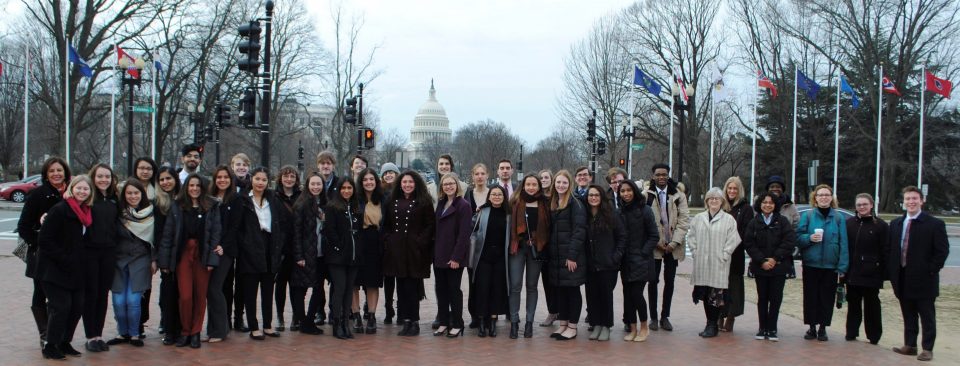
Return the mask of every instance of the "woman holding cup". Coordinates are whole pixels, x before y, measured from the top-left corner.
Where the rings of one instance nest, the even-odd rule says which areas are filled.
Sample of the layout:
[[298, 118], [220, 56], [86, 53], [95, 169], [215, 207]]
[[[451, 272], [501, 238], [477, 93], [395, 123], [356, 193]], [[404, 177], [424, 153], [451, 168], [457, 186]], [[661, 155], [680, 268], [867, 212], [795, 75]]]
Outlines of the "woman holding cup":
[[843, 278], [848, 268], [848, 244], [846, 223], [837, 210], [838, 204], [830, 186], [822, 184], [815, 187], [809, 201], [816, 203], [816, 208], [803, 213], [798, 224], [797, 233], [797, 246], [802, 251], [803, 261], [803, 289], [804, 323], [810, 327], [803, 338], [809, 340], [816, 339], [821, 342], [829, 340], [825, 330], [831, 323], [836, 288], [838, 283], [838, 277]]

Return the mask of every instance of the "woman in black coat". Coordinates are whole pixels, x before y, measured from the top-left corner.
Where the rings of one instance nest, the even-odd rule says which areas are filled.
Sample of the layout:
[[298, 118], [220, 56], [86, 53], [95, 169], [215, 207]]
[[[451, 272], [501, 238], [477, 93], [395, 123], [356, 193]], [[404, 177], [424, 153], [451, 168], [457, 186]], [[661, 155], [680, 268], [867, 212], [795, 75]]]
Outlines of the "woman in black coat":
[[[282, 247], [286, 241], [286, 223], [289, 223], [287, 212], [280, 200], [276, 198], [275, 193], [267, 188], [270, 178], [266, 167], [255, 168], [251, 174], [251, 190], [241, 198], [243, 205], [238, 243], [238, 262], [237, 272], [243, 287], [244, 301], [250, 337], [255, 340], [264, 340], [265, 336], [276, 337], [281, 336], [272, 329], [272, 299], [274, 292], [274, 280], [280, 268]], [[256, 314], [258, 291], [261, 303], [261, 313], [263, 320], [263, 331], [259, 327]]]
[[857, 215], [846, 220], [849, 250], [849, 268], [845, 279], [847, 291], [846, 298], [849, 304], [846, 322], [846, 340], [850, 341], [858, 338], [861, 321], [863, 322], [867, 339], [873, 344], [878, 344], [882, 334], [881, 304], [878, 291], [882, 288], [884, 277], [884, 261], [888, 228], [888, 224], [873, 214], [874, 201], [871, 195], [864, 193], [856, 195], [855, 206]]
[[[181, 332], [180, 325], [178, 291], [174, 270], [160, 273], [161, 280], [159, 292], [160, 318], [159, 332], [164, 335], [162, 341], [163, 345], [172, 345], [176, 343]], [[155, 210], [155, 226], [161, 228], [155, 243], [162, 243], [163, 231], [167, 219], [170, 215], [170, 211], [173, 201], [180, 190], [180, 182], [177, 171], [170, 167], [162, 167], [158, 169], [157, 180], [157, 190], [154, 202]]]
[[589, 338], [593, 340], [608, 341], [610, 337], [610, 329], [613, 325], [613, 291], [617, 281], [617, 275], [626, 243], [626, 233], [621, 219], [618, 213], [614, 211], [610, 200], [606, 195], [604, 189], [596, 185], [592, 185], [588, 188], [586, 197], [588, 209], [587, 238], [586, 248], [588, 269], [586, 286], [587, 300], [587, 308], [591, 309], [590, 325], [594, 328]]
[[300, 324], [299, 331], [305, 334], [318, 335], [323, 333], [308, 314], [315, 314], [320, 304], [312, 298], [309, 305], [309, 310], [305, 312], [305, 296], [308, 288], [314, 288], [314, 292], [322, 290], [326, 265], [321, 252], [321, 234], [323, 217], [321, 208], [326, 205], [326, 196], [324, 192], [324, 182], [319, 174], [314, 173], [306, 179], [306, 189], [298, 198], [294, 206], [294, 222], [292, 256], [294, 266], [291, 276], [291, 302], [293, 309], [293, 321]]
[[755, 278], [758, 295], [757, 304], [760, 328], [754, 339], [778, 341], [777, 328], [780, 307], [783, 297], [783, 291], [795, 244], [796, 236], [790, 220], [779, 213], [781, 201], [770, 192], [763, 192], [758, 197], [753, 207], [759, 213], [749, 223], [743, 238], [744, 248], [751, 258], [750, 269]]
[[[654, 251], [659, 241], [659, 233], [652, 209], [643, 202], [642, 192], [633, 180], [626, 180], [620, 183], [618, 196], [620, 211], [620, 217], [626, 229], [626, 242], [620, 265], [625, 303], [625, 319], [630, 328], [629, 334], [624, 337], [624, 341], [644, 342], [649, 335], [647, 305], [644, 297], [644, 288], [648, 282], [655, 280], [657, 275], [655, 271]], [[637, 326], [638, 314], [640, 323], [639, 330]]]
[[28, 194], [24, 203], [17, 226], [18, 236], [27, 244], [26, 277], [33, 279], [33, 293], [31, 305], [31, 311], [38, 329], [41, 348], [46, 340], [46, 334], [48, 317], [47, 310], [47, 298], [36, 275], [38, 241], [38, 236], [41, 225], [41, 218], [56, 204], [62, 201], [62, 197], [71, 178], [69, 167], [64, 160], [58, 157], [51, 157], [44, 162], [41, 172], [41, 185]]
[[360, 228], [361, 217], [355, 192], [355, 185], [352, 179], [344, 177], [336, 181], [337, 192], [330, 200], [324, 208], [324, 219], [323, 236], [325, 241], [324, 250], [324, 256], [330, 276], [331, 287], [330, 306], [334, 336], [339, 339], [349, 339], [353, 337], [348, 321], [352, 304], [351, 290], [355, 282], [359, 266], [363, 261], [363, 251], [358, 247], [357, 233]]
[[[117, 189], [117, 177], [109, 166], [101, 163], [93, 166], [88, 174], [94, 183], [92, 212], [93, 220], [88, 237], [84, 244], [83, 256], [86, 278], [84, 289], [84, 309], [82, 318], [86, 339], [85, 348], [91, 352], [107, 351], [108, 347], [102, 347], [102, 336], [107, 310], [109, 293], [114, 279], [116, 260], [115, 250], [119, 231], [119, 211]], [[110, 339], [106, 344], [111, 345], [128, 342], [130, 337]], [[136, 333], [127, 335], [140, 335], [142, 331]]]
[[[284, 245], [282, 251], [283, 256], [275, 285], [275, 291], [276, 309], [278, 324], [277, 331], [285, 331], [285, 326], [284, 311], [286, 302], [288, 285], [293, 267], [292, 254], [292, 243], [288, 240]], [[277, 188], [276, 193], [277, 197], [283, 204], [287, 211], [288, 216], [293, 215], [293, 208], [294, 204], [301, 193], [299, 173], [293, 165], [286, 165], [281, 168], [277, 178], [276, 186]], [[296, 332], [299, 328], [299, 324], [295, 321], [291, 323], [291, 330]], [[287, 230], [293, 230], [292, 225], [287, 224]], [[292, 237], [292, 233], [288, 231], [286, 237]]]
[[[369, 167], [358, 173], [359, 180], [356, 182], [360, 189], [354, 194], [358, 197], [359, 217], [361, 224], [361, 228], [357, 235], [358, 245], [362, 254], [363, 261], [358, 271], [352, 294], [352, 315], [354, 319], [354, 333], [376, 334], [376, 320], [375, 313], [378, 305], [380, 288], [383, 287], [383, 243], [381, 239], [381, 230], [383, 226], [384, 206], [384, 198], [377, 172]], [[362, 288], [365, 296], [363, 318], [360, 317], [360, 292]], [[366, 318], [366, 328], [362, 322]]]
[[[729, 332], [733, 331], [735, 318], [743, 314], [745, 297], [744, 292], [745, 258], [745, 249], [742, 241], [732, 253], [728, 281], [728, 292], [730, 296], [730, 300], [722, 312], [718, 326], [721, 331]], [[745, 235], [746, 227], [755, 214], [749, 198], [744, 198], [744, 187], [739, 177], [729, 177], [724, 184], [724, 193], [727, 202], [723, 205], [723, 210], [733, 216], [737, 223], [738, 234], [741, 238]]]
[[404, 323], [399, 336], [419, 336], [419, 302], [425, 295], [423, 279], [429, 277], [432, 260], [435, 219], [433, 203], [425, 184], [418, 173], [411, 171], [406, 171], [399, 176], [390, 201], [385, 208], [384, 235], [385, 248], [384, 255], [384, 275], [397, 278], [398, 323], [401, 319]]
[[222, 165], [215, 170], [210, 187], [210, 195], [219, 202], [218, 208], [220, 217], [221, 235], [218, 248], [214, 248], [215, 254], [219, 255], [219, 265], [211, 272], [207, 294], [209, 319], [207, 328], [208, 342], [215, 343], [222, 341], [226, 337], [230, 324], [229, 302], [233, 299], [227, 296], [226, 287], [232, 289], [232, 283], [228, 286], [226, 282], [234, 268], [234, 262], [238, 255], [237, 240], [237, 233], [240, 228], [240, 223], [243, 204], [235, 185], [236, 180], [228, 166]]
[[37, 257], [36, 276], [49, 300], [48, 306], [47, 341], [42, 351], [44, 358], [51, 359], [64, 359], [65, 355], [80, 356], [80, 352], [76, 351], [70, 344], [83, 311], [84, 281], [84, 263], [82, 259], [83, 247], [87, 232], [92, 224], [91, 206], [93, 201], [92, 182], [85, 174], [73, 178], [64, 196], [64, 200], [56, 204], [48, 211], [37, 237]]
[[508, 303], [507, 259], [510, 240], [510, 210], [506, 190], [501, 186], [497, 185], [489, 188], [487, 197], [474, 219], [477, 220], [474, 233], [475, 237], [469, 252], [469, 269], [473, 271], [470, 296], [475, 298], [474, 303], [479, 320], [478, 337], [497, 337], [496, 325], [497, 315], [507, 313]]
[[555, 289], [559, 313], [558, 318], [560, 324], [550, 337], [559, 340], [571, 340], [577, 336], [577, 325], [582, 307], [580, 288], [586, 281], [586, 267], [587, 257], [584, 249], [586, 238], [586, 210], [580, 200], [574, 198], [570, 189], [572, 178], [568, 171], [562, 170], [555, 175], [551, 196], [551, 219], [550, 223], [551, 233], [550, 240], [547, 246], [547, 271], [548, 281]]

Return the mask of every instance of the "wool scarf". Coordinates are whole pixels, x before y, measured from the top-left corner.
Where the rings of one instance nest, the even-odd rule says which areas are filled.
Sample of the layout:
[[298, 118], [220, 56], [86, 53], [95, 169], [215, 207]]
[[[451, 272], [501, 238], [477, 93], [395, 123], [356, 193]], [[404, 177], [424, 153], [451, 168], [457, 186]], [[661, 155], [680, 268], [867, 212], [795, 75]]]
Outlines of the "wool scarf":
[[90, 206], [84, 205], [77, 201], [75, 197], [70, 197], [66, 199], [69, 206], [76, 215], [84, 227], [89, 227], [92, 223], [92, 215]]
[[150, 205], [138, 211], [133, 207], [129, 207], [124, 214], [123, 219], [123, 223], [126, 229], [130, 231], [135, 236], [144, 241], [153, 245], [154, 243], [154, 216], [153, 214], [154, 206]]
[[511, 220], [511, 226], [515, 229], [511, 231], [510, 254], [517, 254], [519, 249], [520, 239], [519, 233], [527, 233], [529, 238], [525, 217], [526, 203], [538, 202], [537, 228], [533, 235], [534, 243], [538, 251], [542, 251], [548, 243], [550, 230], [549, 224], [550, 220], [549, 204], [541, 191], [535, 195], [531, 195], [524, 191], [521, 191], [519, 198], [514, 205]]

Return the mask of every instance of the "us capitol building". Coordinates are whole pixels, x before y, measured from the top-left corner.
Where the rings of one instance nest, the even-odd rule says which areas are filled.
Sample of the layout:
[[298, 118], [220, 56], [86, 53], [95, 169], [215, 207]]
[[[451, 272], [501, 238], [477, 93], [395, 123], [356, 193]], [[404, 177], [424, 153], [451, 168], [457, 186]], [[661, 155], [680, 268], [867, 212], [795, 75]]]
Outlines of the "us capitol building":
[[[410, 136], [409, 143], [406, 148], [407, 157], [403, 158], [406, 162], [411, 162], [417, 159], [428, 159], [425, 155], [425, 149], [431, 146], [435, 146], [439, 144], [445, 144], [450, 141], [452, 135], [452, 131], [449, 126], [449, 121], [444, 108], [438, 101], [436, 97], [436, 90], [432, 79], [431, 81], [428, 98], [420, 107], [414, 119], [414, 124], [410, 132]], [[423, 161], [428, 166], [432, 166], [433, 162]]]

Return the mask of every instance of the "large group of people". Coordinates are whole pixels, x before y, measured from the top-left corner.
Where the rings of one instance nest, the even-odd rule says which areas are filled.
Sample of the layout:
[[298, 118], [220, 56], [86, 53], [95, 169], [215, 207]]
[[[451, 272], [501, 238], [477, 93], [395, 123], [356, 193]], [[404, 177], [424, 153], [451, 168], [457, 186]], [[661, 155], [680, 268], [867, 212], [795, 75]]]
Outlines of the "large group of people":
[[[759, 329], [754, 338], [778, 342], [778, 318], [786, 280], [798, 275], [793, 261], [800, 257], [806, 339], [827, 342], [838, 286], [844, 286], [849, 307], [844, 339], [856, 340], [863, 322], [868, 342], [878, 343], [882, 333], [879, 289], [890, 280], [905, 320], [904, 345], [892, 351], [930, 361], [936, 335], [934, 302], [938, 294], [938, 274], [949, 252], [944, 223], [922, 211], [924, 193], [912, 186], [901, 192], [906, 213], [888, 224], [876, 215], [870, 194], [857, 195], [855, 216], [842, 217], [832, 187], [819, 184], [810, 195], [811, 208], [801, 214], [787, 195], [784, 179], [772, 175], [760, 195], [746, 198], [742, 181], [735, 176], [704, 194], [705, 210], [691, 217], [683, 185], [671, 179], [668, 164], [654, 164], [649, 181], [632, 181], [621, 168], [611, 168], [598, 186], [588, 168], [531, 173], [514, 182], [513, 162], [501, 159], [493, 173], [482, 163], [470, 168], [469, 184], [455, 174], [455, 160], [448, 154], [438, 158], [435, 182], [386, 162], [376, 171], [362, 155], [353, 158], [343, 176], [338, 176], [336, 156], [328, 150], [317, 155], [317, 170], [302, 177], [293, 166], [283, 166], [274, 177], [267, 168], [251, 168], [249, 157], [240, 153], [207, 177], [201, 173], [202, 148], [189, 144], [181, 150], [182, 170], [159, 166], [149, 158], [137, 159], [134, 173], [122, 182], [108, 165], [96, 164], [85, 175], [73, 175], [65, 160], [50, 157], [42, 167], [42, 184], [27, 197], [17, 229], [28, 246], [26, 274], [35, 284], [31, 308], [39, 330], [42, 356], [52, 360], [81, 355], [70, 343], [82, 318], [88, 352], [102, 352], [120, 344], [143, 347], [154, 274], [160, 271], [159, 326], [164, 345], [195, 348], [226, 340], [231, 328], [259, 342], [287, 330], [319, 336], [328, 322], [333, 336], [342, 340], [378, 332], [376, 312], [383, 296], [384, 324], [396, 323], [399, 337], [420, 335], [421, 300], [433, 294], [437, 304], [432, 335], [454, 338], [470, 333], [480, 337], [497, 337], [500, 315], [509, 322], [509, 338], [532, 338], [541, 285], [549, 312], [539, 326], [555, 326], [549, 337], [562, 342], [576, 338], [584, 320], [590, 340], [607, 341], [614, 337], [614, 291], [619, 277], [622, 289], [625, 342], [645, 342], [654, 330], [672, 331], [671, 314], [678, 265], [690, 253], [693, 303], [703, 303], [706, 324], [700, 336], [708, 339], [733, 330], [736, 317], [744, 314], [744, 275], [756, 281]], [[117, 327], [116, 336], [103, 340], [107, 303], [112, 300]], [[288, 297], [294, 312], [285, 324], [284, 311]], [[424, 279], [432, 277], [434, 288], [428, 292]], [[921, 323], [923, 328], [921, 348], [916, 345]], [[460, 288], [466, 271], [469, 289]], [[520, 323], [522, 293], [526, 311]]]

